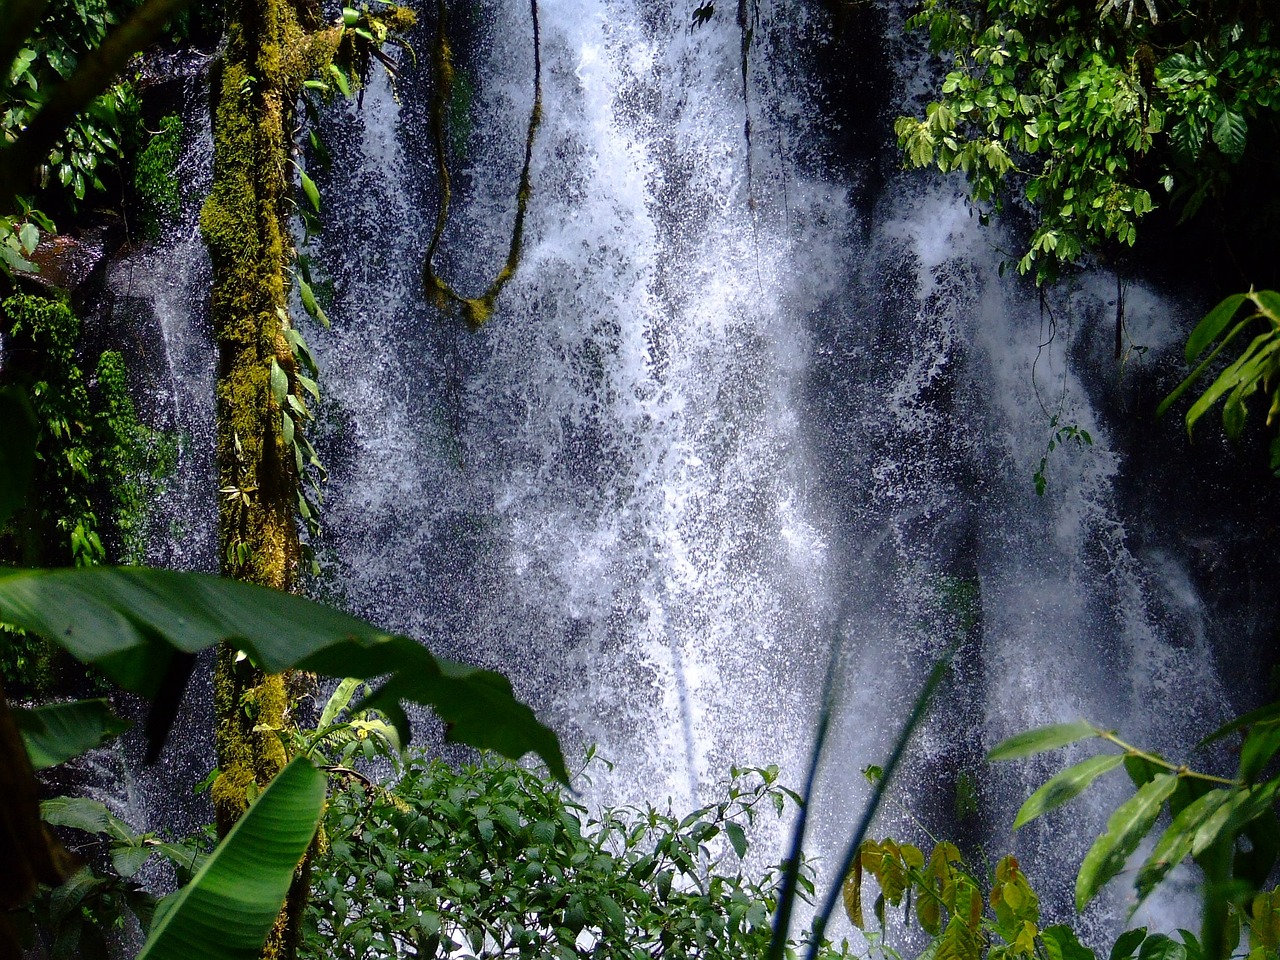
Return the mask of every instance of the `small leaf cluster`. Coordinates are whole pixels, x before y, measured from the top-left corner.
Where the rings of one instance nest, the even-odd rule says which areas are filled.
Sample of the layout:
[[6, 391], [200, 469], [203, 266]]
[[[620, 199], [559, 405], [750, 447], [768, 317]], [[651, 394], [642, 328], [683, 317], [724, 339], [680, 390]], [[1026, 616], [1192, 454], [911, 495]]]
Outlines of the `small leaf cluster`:
[[1139, 220], [1156, 207], [1155, 194], [1161, 190], [1184, 217], [1194, 214], [1207, 197], [1224, 187], [1247, 148], [1249, 123], [1274, 122], [1280, 99], [1274, 80], [1280, 64], [1274, 13], [1205, 11], [1193, 0], [1152, 0], [1147, 17], [1120, 16], [1117, 2], [1102, 7], [1045, 0], [926, 0], [907, 26], [928, 31], [933, 52], [945, 55], [950, 69], [922, 116], [899, 117], [894, 128], [909, 165], [964, 173], [983, 216], [1024, 200], [1035, 210], [1035, 227], [1016, 267], [1044, 282], [1088, 252], [1109, 252], [1134, 245]]
[[777, 784], [777, 768], [732, 770], [721, 800], [682, 817], [652, 807], [609, 809], [595, 816], [557, 784], [528, 769], [491, 760], [459, 770], [411, 750], [394, 760], [395, 777], [377, 786], [350, 774], [334, 787], [325, 821], [329, 848], [313, 861], [313, 894], [305, 922], [303, 956], [364, 958], [457, 953], [475, 957], [739, 957], [763, 955], [769, 944], [778, 873], [770, 870], [757, 880], [743, 871], [751, 827], [761, 809], [781, 812], [795, 795]]
[[17, 273], [28, 273], [36, 271], [36, 266], [28, 259], [34, 252], [39, 243], [41, 231], [55, 233], [55, 226], [43, 213], [32, 208], [28, 201], [19, 200], [24, 209], [21, 215], [0, 217], [0, 272], [10, 277]]
[[[1162, 415], [1199, 379], [1228, 344], [1247, 329], [1255, 332], [1251, 341], [1218, 376], [1187, 411], [1185, 421], [1189, 436], [1197, 421], [1219, 401], [1223, 402], [1222, 421], [1227, 437], [1238, 439], [1248, 417], [1247, 401], [1258, 391], [1271, 398], [1265, 424], [1275, 428], [1280, 412], [1280, 293], [1268, 290], [1251, 291], [1246, 294], [1233, 294], [1222, 301], [1199, 322], [1188, 339], [1185, 354], [1188, 363], [1201, 362], [1159, 406], [1157, 414]], [[1279, 437], [1271, 443], [1270, 468], [1280, 477], [1280, 441]]]
[[[1163, 812], [1170, 819], [1135, 876], [1136, 907], [1181, 863], [1191, 858], [1205, 873], [1203, 955], [1213, 960], [1229, 955], [1240, 942], [1241, 926], [1274, 924], [1269, 906], [1274, 896], [1262, 890], [1280, 853], [1280, 818], [1276, 817], [1280, 782], [1274, 761], [1280, 749], [1280, 704], [1273, 704], [1222, 727], [1201, 743], [1202, 748], [1236, 733], [1242, 734], [1236, 777], [1229, 779], [1195, 771], [1129, 745], [1113, 733], [1083, 721], [1036, 729], [1009, 739], [989, 753], [990, 760], [1016, 759], [1097, 737], [1120, 750], [1092, 756], [1058, 773], [1030, 796], [1019, 811], [1014, 824], [1017, 828], [1077, 797], [1108, 772], [1124, 767], [1136, 791], [1110, 815], [1104, 832], [1093, 842], [1076, 876], [1076, 907], [1082, 911], [1104, 885], [1121, 873], [1131, 855], [1156, 826]], [[1253, 931], [1254, 945], [1266, 942], [1266, 934]], [[1275, 957], [1274, 948], [1254, 960]], [[1187, 944], [1188, 953], [1201, 951], [1198, 945]]]
[[[918, 846], [889, 839], [863, 841], [842, 890], [846, 913], [853, 924], [884, 946], [887, 907], [903, 907], [905, 918], [913, 912], [920, 927], [931, 939], [930, 953], [960, 960], [1010, 960], [1044, 955], [1045, 946], [1068, 947], [1073, 958], [1081, 949], [1069, 927], [1040, 928], [1039, 899], [1015, 858], [1009, 855], [998, 862], [986, 887], [973, 875], [955, 844], [945, 841], [937, 842], [927, 857]], [[874, 878], [880, 891], [872, 906], [878, 930], [870, 929], [863, 911], [863, 887], [865, 877]]]
[[174, 866], [180, 882], [187, 882], [207, 859], [200, 841], [169, 842], [151, 833], [140, 833], [101, 803], [84, 797], [58, 797], [41, 802], [41, 817], [45, 823], [62, 831], [70, 852], [90, 860], [59, 887], [41, 886], [23, 916], [16, 918], [27, 950], [38, 947], [53, 960], [66, 960], [76, 957], [105, 960], [114, 954], [111, 948], [130, 916], [146, 929], [152, 922], [160, 898], [145, 888], [139, 876], [142, 867], [157, 856]]
[[1062, 424], [1059, 414], [1054, 414], [1049, 421], [1050, 437], [1047, 443], [1045, 452], [1033, 474], [1033, 483], [1038, 496], [1043, 496], [1048, 486], [1047, 470], [1049, 458], [1058, 447], [1073, 443], [1082, 448], [1092, 447], [1093, 439], [1091, 434], [1077, 424]]
[[[843, 886], [846, 914], [883, 956], [898, 958], [898, 952], [885, 944], [887, 907], [903, 907], [904, 922], [913, 914], [929, 941], [919, 957], [937, 960], [1095, 960], [1098, 955], [1079, 940], [1074, 930], [1067, 924], [1041, 925], [1039, 898], [1015, 856], [1004, 856], [986, 878], [982, 880], [953, 843], [938, 841], [928, 856], [916, 846], [887, 839], [865, 841]], [[1180, 930], [1181, 943], [1167, 935], [1138, 928], [1122, 933], [1110, 949], [1107, 960], [1205, 960], [1199, 939], [1188, 930]], [[866, 922], [863, 911], [863, 885], [873, 878], [880, 890], [874, 902], [875, 929]], [[1249, 915], [1263, 917], [1273, 906], [1273, 896], [1265, 893]], [[1274, 955], [1258, 952], [1252, 960], [1269, 960]]]

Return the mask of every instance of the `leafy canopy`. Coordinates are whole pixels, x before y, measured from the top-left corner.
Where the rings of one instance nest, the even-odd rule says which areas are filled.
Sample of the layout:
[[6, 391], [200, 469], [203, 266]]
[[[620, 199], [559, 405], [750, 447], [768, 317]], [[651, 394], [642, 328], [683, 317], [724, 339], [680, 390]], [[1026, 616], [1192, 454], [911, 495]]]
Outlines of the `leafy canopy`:
[[1159, 203], [1171, 204], [1185, 220], [1226, 184], [1260, 126], [1274, 127], [1280, 107], [1280, 37], [1274, 5], [1260, 2], [1205, 4], [1197, 0], [1108, 0], [1099, 4], [1033, 0], [926, 0], [907, 26], [928, 30], [932, 52], [944, 55], [950, 68], [921, 115], [899, 117], [894, 128], [909, 165], [963, 172], [983, 213], [1026, 200], [1034, 210], [1036, 226], [1016, 266], [1043, 282], [1087, 253], [1133, 246], [1139, 220]]

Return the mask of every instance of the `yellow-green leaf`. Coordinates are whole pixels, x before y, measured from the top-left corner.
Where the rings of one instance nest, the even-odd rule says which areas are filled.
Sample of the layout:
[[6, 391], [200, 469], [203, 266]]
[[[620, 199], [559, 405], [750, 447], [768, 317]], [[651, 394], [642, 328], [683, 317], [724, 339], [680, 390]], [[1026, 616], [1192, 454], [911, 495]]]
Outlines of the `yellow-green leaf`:
[[1018, 829], [1035, 818], [1073, 799], [1090, 786], [1097, 778], [1121, 765], [1124, 759], [1124, 754], [1103, 754], [1089, 758], [1064, 770], [1053, 777], [1032, 794], [1019, 809], [1012, 828]]
[[1099, 735], [1100, 731], [1091, 724], [1083, 720], [1072, 723], [1056, 724], [1038, 728], [1018, 734], [1003, 741], [988, 753], [987, 759], [993, 761], [1018, 759], [1061, 747], [1080, 740]]
[[300, 171], [301, 185], [304, 193], [310, 202], [317, 214], [320, 213], [320, 199], [318, 189], [314, 182], [305, 171]]

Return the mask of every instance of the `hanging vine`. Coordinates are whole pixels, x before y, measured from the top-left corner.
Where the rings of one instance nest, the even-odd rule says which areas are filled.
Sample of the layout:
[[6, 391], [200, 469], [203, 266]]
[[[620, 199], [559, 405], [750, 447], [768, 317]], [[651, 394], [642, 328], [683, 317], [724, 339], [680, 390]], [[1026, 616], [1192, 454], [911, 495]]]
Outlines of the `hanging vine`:
[[533, 40], [534, 70], [534, 95], [527, 131], [523, 163], [516, 200], [516, 210], [507, 257], [501, 269], [486, 290], [477, 297], [467, 297], [460, 293], [435, 270], [434, 261], [448, 222], [452, 188], [448, 164], [448, 114], [455, 76], [447, 30], [447, 0], [437, 0], [438, 17], [436, 42], [433, 55], [434, 90], [430, 115], [432, 136], [436, 152], [440, 199], [435, 226], [425, 259], [424, 284], [429, 300], [442, 310], [453, 306], [460, 309], [471, 329], [479, 329], [491, 316], [498, 296], [516, 272], [520, 259], [525, 217], [531, 190], [531, 160], [535, 135], [541, 120], [541, 71], [539, 26], [537, 0], [530, 0]]

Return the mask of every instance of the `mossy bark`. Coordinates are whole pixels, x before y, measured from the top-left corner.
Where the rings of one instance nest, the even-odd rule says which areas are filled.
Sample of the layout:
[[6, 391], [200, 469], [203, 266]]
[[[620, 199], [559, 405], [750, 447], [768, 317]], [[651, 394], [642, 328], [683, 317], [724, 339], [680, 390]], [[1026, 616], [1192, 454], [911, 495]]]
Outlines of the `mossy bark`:
[[[200, 219], [214, 267], [211, 312], [219, 353], [217, 392], [217, 456], [220, 491], [220, 541], [226, 574], [283, 591], [293, 586], [301, 553], [295, 515], [299, 476], [293, 454], [282, 433], [283, 408], [270, 382], [273, 361], [287, 374], [290, 392], [298, 390], [294, 355], [282, 332], [292, 251], [287, 228], [288, 203], [292, 185], [290, 153], [294, 106], [303, 80], [334, 55], [341, 32], [336, 27], [318, 31], [303, 7], [284, 0], [241, 0], [234, 13], [225, 52], [213, 92], [214, 182]], [[220, 773], [212, 792], [218, 831], [224, 835], [246, 809], [251, 789], [263, 789], [288, 761], [278, 730], [288, 727], [291, 709], [288, 677], [263, 674], [226, 645], [218, 653], [215, 670], [215, 737]], [[264, 947], [263, 957], [292, 957], [305, 878], [301, 869], [296, 890]]]
[[[213, 262], [211, 314], [219, 352], [216, 449], [220, 492], [219, 536], [226, 575], [283, 591], [293, 587], [301, 555], [296, 515], [301, 467], [295, 448], [284, 432], [285, 404], [302, 403], [296, 357], [285, 335], [290, 269], [295, 257], [287, 226], [293, 188], [292, 132], [302, 83], [336, 62], [353, 71], [370, 57], [357, 32], [321, 23], [312, 0], [238, 0], [233, 6], [227, 44], [213, 83], [214, 170], [212, 191], [201, 213], [201, 228]], [[279, 732], [290, 727], [298, 677], [264, 674], [227, 645], [218, 652], [215, 670], [215, 741], [220, 772], [212, 791], [218, 831], [224, 835], [245, 810], [252, 792], [267, 786], [288, 760]], [[306, 893], [308, 860], [303, 861], [289, 899], [262, 953], [267, 958], [292, 957]], [[411, 10], [391, 7], [365, 18], [379, 39], [410, 28], [415, 20]]]

